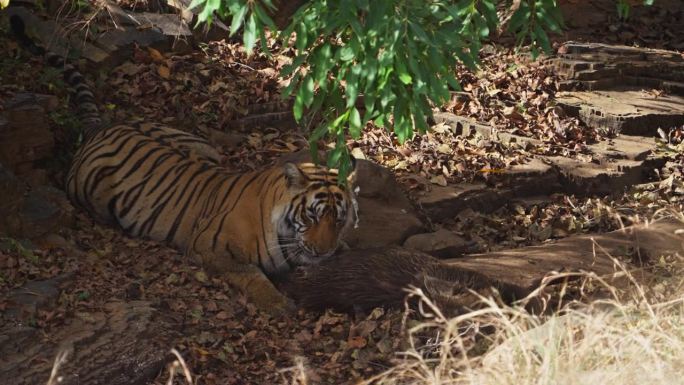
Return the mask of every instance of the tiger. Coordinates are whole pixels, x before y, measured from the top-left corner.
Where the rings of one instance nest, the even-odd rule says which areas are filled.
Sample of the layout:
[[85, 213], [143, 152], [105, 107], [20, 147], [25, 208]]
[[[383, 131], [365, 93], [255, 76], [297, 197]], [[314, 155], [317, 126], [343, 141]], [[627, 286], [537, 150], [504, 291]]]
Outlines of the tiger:
[[[293, 308], [292, 302], [276, 289], [273, 279], [300, 266], [310, 265], [330, 256], [338, 249], [346, 232], [358, 220], [354, 190], [357, 163], [352, 159], [351, 171], [345, 180], [340, 180], [338, 170], [306, 162], [297, 163], [289, 162], [252, 172], [236, 173], [220, 164], [220, 155], [209, 142], [197, 136], [162, 124], [146, 122], [142, 123], [103, 125], [93, 94], [82, 75], [59, 55], [42, 50], [48, 64], [62, 68], [66, 83], [75, 90], [79, 116], [83, 121], [84, 140], [74, 155], [66, 180], [66, 192], [71, 201], [98, 221], [120, 227], [128, 235], [170, 244], [187, 255], [198, 260], [208, 272], [218, 274], [240, 290], [258, 307], [274, 313], [281, 313]], [[24, 45], [30, 43], [32, 53], [40, 49], [26, 37], [22, 19], [12, 16], [12, 29]]]

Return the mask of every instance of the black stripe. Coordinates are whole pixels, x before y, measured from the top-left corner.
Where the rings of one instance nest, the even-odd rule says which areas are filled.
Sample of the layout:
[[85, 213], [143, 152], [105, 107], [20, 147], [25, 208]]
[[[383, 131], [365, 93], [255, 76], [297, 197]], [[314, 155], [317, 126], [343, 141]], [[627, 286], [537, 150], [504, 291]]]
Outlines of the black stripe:
[[[138, 200], [144, 188], [147, 181], [144, 180], [132, 188], [128, 189], [123, 196], [122, 204], [123, 206], [118, 216], [123, 217], [127, 215], [130, 210], [134, 207]], [[127, 205], [130, 197], [131, 202]], [[135, 194], [134, 196], [131, 194]]]
[[217, 206], [214, 204], [218, 201], [216, 199], [213, 206], [211, 207], [210, 212], [212, 212], [215, 210], [221, 210], [221, 209], [224, 205], [230, 196], [232, 191], [237, 184], [245, 175], [245, 174], [241, 175], [236, 175], [228, 188], [226, 193], [224, 194], [220, 204]]
[[104, 167], [92, 169], [88, 174], [83, 184], [84, 194], [86, 198], [92, 196], [94, 191], [95, 191], [104, 177], [112, 175], [118, 171], [119, 167], [111, 166], [107, 167]]
[[[140, 170], [140, 168], [151, 156], [160, 151], [165, 149], [161, 147], [155, 147], [148, 151], [133, 164], [128, 172], [123, 176], [122, 175], [122, 180], [128, 179], [132, 175]], [[124, 160], [124, 162], [128, 163], [128, 159], [132, 158], [133, 153], [129, 153], [127, 157]], [[135, 147], [132, 151], [136, 151]], [[144, 145], [139, 147], [142, 148]]]
[[[259, 215], [261, 219], [261, 227], [262, 241], [264, 242], [266, 249], [266, 254], [275, 270], [277, 270], [277, 265], [274, 260], [273, 256], [271, 254], [267, 240], [266, 230], [265, 228], [266, 222], [263, 216], [263, 203], [264, 205], [263, 198], [259, 205]], [[259, 247], [260, 245], [257, 241], [257, 247], [258, 259], [261, 264], [262, 255], [259, 251]]]
[[219, 234], [222, 232], [223, 226], [227, 217], [228, 217], [228, 213], [224, 213], [224, 214], [219, 225], [216, 230], [212, 238], [212, 252], [216, 250], [216, 246], [218, 239]]
[[[176, 174], [175, 178], [173, 178], [166, 188], [159, 193], [158, 199], [163, 199], [169, 192], [171, 197], [177, 190], [178, 186], [178, 181], [183, 177], [185, 172], [193, 164], [190, 162], [186, 162], [175, 166], [172, 169]], [[148, 196], [153, 192], [151, 192], [146, 195]]]
[[[190, 204], [193, 200], [194, 193], [197, 191], [198, 186], [196, 183], [190, 195], [186, 200], [181, 210], [177, 215], [171, 227], [167, 234], [166, 239], [167, 242], [171, 242], [174, 238], [178, 228]], [[181, 194], [176, 202], [176, 206], [180, 200], [185, 194], [186, 190], [193, 180], [202, 173], [208, 170], [204, 169], [200, 169], [200, 171], [196, 173], [191, 176], [190, 180], [185, 182], [186, 185], [184, 190]], [[206, 186], [207, 182], [206, 180], [203, 186]]]
[[166, 206], [168, 202], [174, 194], [171, 194], [165, 201], [156, 203], [156, 207], [151, 214], [142, 224], [139, 231], [139, 235], [140, 234], [148, 235], [149, 231], [153, 227], [161, 213], [161, 212]]
[[175, 168], [175, 167], [172, 166], [167, 169], [163, 174], [156, 178], [158, 180], [157, 181], [150, 191], [145, 196], [149, 196], [155, 192], [161, 185], [161, 184], [165, 182], [170, 173], [174, 172]]
[[228, 209], [227, 213], [230, 213], [237, 205], [240, 201], [240, 199], [247, 188], [258, 178], [264, 174], [262, 173], [256, 173], [254, 176], [243, 185], [241, 190], [237, 197], [233, 202], [233, 204], [229, 210]]

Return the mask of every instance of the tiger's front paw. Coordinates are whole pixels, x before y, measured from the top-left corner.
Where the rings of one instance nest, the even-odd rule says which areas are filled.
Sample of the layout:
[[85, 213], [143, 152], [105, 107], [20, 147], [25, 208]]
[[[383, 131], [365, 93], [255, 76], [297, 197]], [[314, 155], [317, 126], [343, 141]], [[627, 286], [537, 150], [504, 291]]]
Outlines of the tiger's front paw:
[[269, 314], [274, 317], [278, 317], [282, 315], [295, 313], [296, 307], [293, 301], [281, 293], [276, 290], [273, 291], [269, 290], [259, 291], [248, 297], [248, 299], [255, 304], [257, 308]]
[[273, 284], [258, 268], [251, 266], [244, 266], [238, 271], [227, 272], [226, 276], [231, 284], [235, 286], [243, 292], [247, 297], [247, 299], [255, 305], [261, 310], [273, 316], [277, 316], [288, 313], [293, 313], [296, 309], [294, 303], [277, 289]]

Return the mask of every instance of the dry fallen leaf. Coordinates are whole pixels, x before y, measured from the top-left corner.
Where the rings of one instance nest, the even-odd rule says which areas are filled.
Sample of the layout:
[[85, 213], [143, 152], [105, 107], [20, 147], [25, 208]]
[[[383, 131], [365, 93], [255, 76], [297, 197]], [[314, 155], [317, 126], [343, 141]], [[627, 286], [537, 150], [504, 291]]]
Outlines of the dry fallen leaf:
[[219, 320], [224, 320], [229, 319], [231, 315], [226, 311], [221, 311], [215, 315], [215, 318]]
[[164, 56], [157, 50], [151, 47], [147, 47], [149, 53], [151, 58], [156, 62], [163, 62], [164, 60]]
[[347, 347], [350, 349], [357, 349], [365, 347], [367, 344], [367, 339], [363, 337], [359, 336], [354, 336], [356, 337], [352, 337], [347, 340]]
[[447, 186], [447, 182], [446, 178], [442, 175], [435, 175], [437, 176], [433, 176], [430, 180], [431, 183], [439, 185], [444, 187]]
[[167, 66], [161, 65], [157, 68], [158, 75], [165, 79], [169, 79], [170, 77], [170, 70]]

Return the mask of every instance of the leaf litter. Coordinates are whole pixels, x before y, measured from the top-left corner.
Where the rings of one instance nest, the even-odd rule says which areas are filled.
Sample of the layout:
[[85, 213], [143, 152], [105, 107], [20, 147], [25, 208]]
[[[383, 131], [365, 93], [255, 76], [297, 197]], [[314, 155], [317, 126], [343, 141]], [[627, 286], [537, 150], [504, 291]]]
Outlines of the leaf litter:
[[[184, 354], [196, 377], [207, 384], [281, 383], [279, 369], [293, 366], [294, 357], [303, 357], [312, 381], [347, 384], [383, 371], [398, 359], [394, 353], [406, 350], [401, 312], [376, 309], [367, 315], [299, 313], [273, 319], [260, 312], [239, 293], [220, 280], [206, 275], [196, 264], [170, 248], [148, 241], [128, 238], [116, 230], [98, 225], [81, 213], [75, 228], [62, 231], [63, 244], [45, 249], [30, 243], [0, 245], [0, 290], [4, 293], [29, 281], [75, 272], [73, 283], [61, 293], [56, 308], [39, 313], [34, 324], [48, 334], [70, 318], [98, 310], [109, 300], [149, 300], [161, 311], [172, 313], [182, 327], [182, 336], [175, 347]], [[500, 144], [475, 135], [465, 138], [457, 135], [447, 126], [441, 125], [401, 146], [394, 135], [369, 123], [360, 139], [348, 141], [354, 153], [390, 168], [411, 194], [439, 185], [467, 181], [487, 181], [489, 171], [526, 162], [535, 153], [560, 153], [567, 156], [583, 156], [585, 143], [602, 139], [601, 134], [559, 114], [552, 103], [557, 81], [540, 64], [504, 50], [484, 56], [481, 70], [456, 69], [464, 90], [440, 109], [544, 142], [537, 148]], [[252, 105], [281, 103], [277, 70], [282, 64], [283, 58], [247, 57], [240, 46], [222, 41], [202, 45], [202, 50], [181, 56], [137, 47], [132, 58], [98, 79], [100, 100], [111, 120], [157, 120], [209, 138], [213, 131], [237, 134], [241, 144], [223, 146], [224, 164], [238, 171], [252, 170], [274, 162], [282, 154], [307, 148], [306, 132], [273, 128], [249, 128], [235, 133], [229, 123], [246, 115]], [[682, 128], [668, 134], [660, 149], [674, 155], [662, 172], [663, 182], [637, 186], [618, 198], [584, 199], [559, 194], [544, 201], [515, 201], [488, 215], [467, 210], [439, 225], [477, 242], [480, 251], [532, 245], [577, 233], [611, 231], [640, 217], [649, 217], [664, 207], [682, 208], [684, 202]], [[32, 58], [29, 67], [0, 88], [3, 101], [22, 90], [56, 94], [66, 102], [66, 94], [57, 77], [34, 83], [43, 73], [42, 63]], [[24, 65], [16, 48], [1, 38], [0, 49], [8, 53], [4, 66]], [[57, 134], [66, 124], [53, 121]], [[8, 306], [4, 295], [0, 297], [0, 310]], [[155, 383], [166, 383], [162, 373]]]

